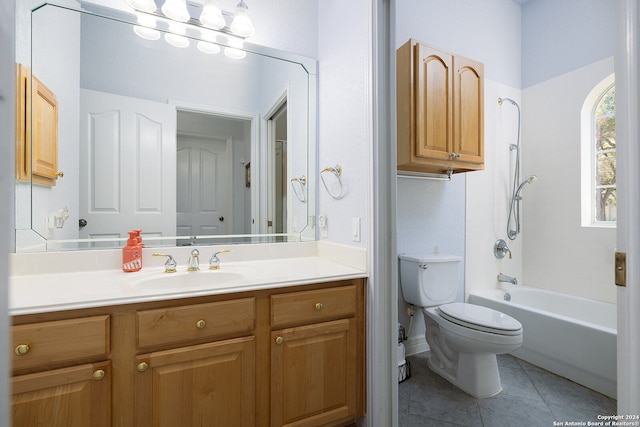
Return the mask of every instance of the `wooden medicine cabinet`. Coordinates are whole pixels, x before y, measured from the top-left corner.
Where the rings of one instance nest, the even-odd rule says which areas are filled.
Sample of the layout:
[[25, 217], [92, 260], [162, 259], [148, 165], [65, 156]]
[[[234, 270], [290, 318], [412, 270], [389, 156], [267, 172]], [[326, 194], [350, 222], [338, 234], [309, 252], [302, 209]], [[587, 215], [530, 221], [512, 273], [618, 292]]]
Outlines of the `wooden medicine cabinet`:
[[16, 179], [23, 181], [32, 180], [33, 183], [55, 187], [57, 178], [63, 175], [58, 172], [58, 104], [55, 94], [35, 76], [31, 75], [30, 69], [21, 64], [17, 64], [16, 119]]
[[434, 173], [438, 174], [464, 172], [484, 169], [484, 68], [482, 63], [437, 49], [411, 39], [397, 50], [397, 168], [399, 174]]

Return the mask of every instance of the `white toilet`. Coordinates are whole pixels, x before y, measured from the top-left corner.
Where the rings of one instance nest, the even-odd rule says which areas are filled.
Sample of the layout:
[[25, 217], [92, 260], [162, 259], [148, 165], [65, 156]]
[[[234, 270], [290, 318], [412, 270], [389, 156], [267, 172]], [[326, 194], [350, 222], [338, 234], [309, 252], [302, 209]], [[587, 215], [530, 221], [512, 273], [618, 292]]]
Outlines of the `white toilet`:
[[428, 365], [435, 372], [464, 391], [476, 397], [482, 398], [496, 395], [502, 390], [496, 355], [511, 352], [520, 347], [523, 339], [522, 325], [515, 319], [501, 312], [477, 305], [455, 302], [459, 279], [461, 258], [456, 256], [440, 254], [418, 255], [400, 254], [400, 279], [403, 295], [406, 302], [422, 308], [426, 329], [426, 340], [431, 350]]

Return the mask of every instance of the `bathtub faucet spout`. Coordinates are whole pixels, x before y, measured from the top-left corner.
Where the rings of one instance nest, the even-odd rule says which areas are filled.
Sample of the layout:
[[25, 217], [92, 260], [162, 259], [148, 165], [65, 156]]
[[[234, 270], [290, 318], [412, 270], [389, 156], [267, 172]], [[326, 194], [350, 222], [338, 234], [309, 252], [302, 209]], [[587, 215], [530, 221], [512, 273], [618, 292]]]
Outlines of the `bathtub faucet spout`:
[[500, 282], [506, 282], [510, 283], [514, 285], [518, 285], [517, 280], [515, 277], [508, 276], [501, 273], [499, 273], [497, 277], [497, 280]]

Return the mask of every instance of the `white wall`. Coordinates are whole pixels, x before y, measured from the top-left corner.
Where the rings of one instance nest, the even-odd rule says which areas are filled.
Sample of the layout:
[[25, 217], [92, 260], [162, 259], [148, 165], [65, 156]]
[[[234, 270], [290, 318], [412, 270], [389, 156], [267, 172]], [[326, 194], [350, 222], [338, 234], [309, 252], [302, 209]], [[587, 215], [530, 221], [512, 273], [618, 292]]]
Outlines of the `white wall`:
[[[371, 152], [371, 138], [372, 124], [369, 120], [371, 105], [369, 72], [370, 66], [368, 25], [371, 18], [368, 14], [367, 0], [348, 1], [324, 0], [318, 3], [319, 115], [319, 151], [318, 155], [319, 169], [340, 164], [343, 170], [341, 178], [346, 192], [341, 200], [333, 200], [325, 190], [322, 183], [318, 181], [319, 195], [318, 213], [327, 216], [327, 239], [333, 242], [366, 247], [368, 243], [369, 220], [372, 216], [370, 200]], [[351, 237], [352, 218], [361, 218], [361, 242], [354, 242]], [[329, 185], [332, 178], [329, 174], [326, 178]]]
[[[497, 96], [519, 98], [520, 70], [520, 35], [521, 7], [510, 0], [494, 0], [479, 2], [471, 0], [458, 0], [443, 2], [435, 0], [423, 1], [397, 1], [395, 45], [397, 49], [411, 37], [444, 50], [480, 61], [485, 65], [485, 170], [458, 175], [450, 182], [420, 181], [399, 178], [397, 189], [397, 252], [431, 252], [436, 245], [441, 251], [464, 257], [464, 272], [458, 285], [458, 299], [463, 300], [465, 281], [467, 290], [495, 287], [497, 272], [520, 274], [519, 248], [514, 249], [514, 260], [498, 261], [493, 255], [493, 243], [498, 237], [506, 239], [506, 188], [510, 168], [508, 146], [516, 135], [513, 111], [498, 107]], [[415, 340], [424, 336], [424, 323], [419, 313], [413, 320], [411, 338]], [[407, 329], [410, 321], [406, 314], [406, 305], [402, 299], [399, 303], [399, 320]]]
[[522, 76], [523, 88], [536, 84], [609, 57], [613, 55], [614, 23], [614, 3], [609, 0], [536, 0], [527, 2], [523, 7], [522, 22]]
[[527, 161], [523, 170], [523, 176], [533, 173], [539, 177], [538, 181], [527, 189], [523, 205], [524, 226], [523, 230], [524, 252], [523, 272], [526, 284], [578, 296], [615, 303], [616, 293], [612, 280], [614, 268], [613, 255], [616, 244], [616, 228], [581, 227], [581, 129], [580, 116], [583, 103], [594, 86], [613, 72], [613, 57], [564, 74], [523, 90], [523, 102], [526, 112], [523, 127], [523, 156]]

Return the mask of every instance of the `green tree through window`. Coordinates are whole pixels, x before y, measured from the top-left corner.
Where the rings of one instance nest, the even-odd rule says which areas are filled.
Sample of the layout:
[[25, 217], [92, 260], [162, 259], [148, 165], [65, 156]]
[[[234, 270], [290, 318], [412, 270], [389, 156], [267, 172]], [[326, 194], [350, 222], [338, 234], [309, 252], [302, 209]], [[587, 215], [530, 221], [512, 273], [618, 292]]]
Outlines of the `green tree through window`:
[[594, 190], [595, 213], [594, 218], [595, 222], [615, 222], [617, 218], [616, 173], [616, 142], [615, 119], [615, 85], [611, 85], [602, 95], [595, 106], [593, 118], [594, 170], [593, 177], [595, 181]]

